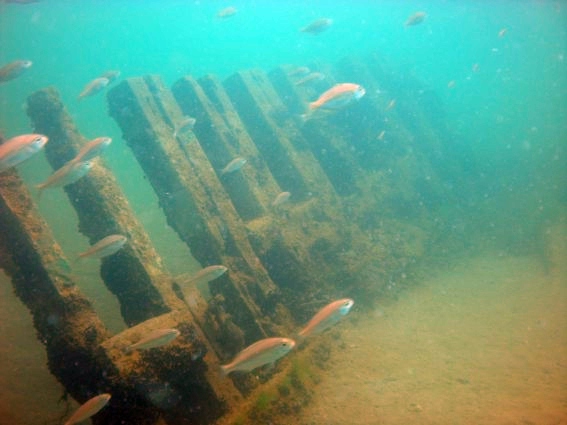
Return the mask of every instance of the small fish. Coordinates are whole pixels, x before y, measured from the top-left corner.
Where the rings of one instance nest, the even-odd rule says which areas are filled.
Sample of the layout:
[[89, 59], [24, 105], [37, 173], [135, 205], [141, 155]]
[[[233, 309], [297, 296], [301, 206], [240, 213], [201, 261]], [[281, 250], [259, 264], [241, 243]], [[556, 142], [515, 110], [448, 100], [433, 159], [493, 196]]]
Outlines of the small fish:
[[478, 63], [474, 63], [476, 64], [473, 64], [472, 68], [472, 72], [476, 72], [475, 73], [479, 71], [480, 69], [480, 65]]
[[94, 415], [100, 411], [107, 404], [111, 397], [111, 394], [105, 393], [96, 396], [90, 399], [79, 407], [73, 414], [65, 423], [65, 425], [73, 425], [79, 423], [84, 420]]
[[189, 279], [189, 284], [206, 283], [218, 278], [222, 275], [228, 270], [226, 266], [220, 265], [213, 265], [205, 268], [201, 270], [196, 274]]
[[300, 338], [305, 338], [311, 335], [320, 333], [337, 323], [342, 317], [348, 314], [354, 303], [353, 299], [345, 298], [333, 302], [329, 304], [316, 313], [304, 328], [298, 334]]
[[266, 364], [273, 363], [277, 360], [285, 355], [295, 347], [295, 341], [291, 339], [277, 337], [275, 338], [268, 338], [260, 340], [241, 351], [234, 359], [231, 363], [221, 366], [222, 373], [226, 376], [232, 372], [237, 371], [248, 372]]
[[179, 122], [174, 125], [174, 130], [173, 137], [176, 138], [180, 131], [182, 131], [188, 129], [193, 129], [195, 124], [196, 124], [196, 119], [192, 117], [186, 116]]
[[300, 67], [297, 67], [291, 70], [286, 74], [291, 77], [298, 76], [302, 76], [310, 73], [311, 72], [309, 68], [304, 66]]
[[393, 109], [396, 105], [396, 99], [391, 99], [387, 106], [385, 110], [388, 111]]
[[32, 66], [32, 62], [28, 60], [16, 60], [0, 68], [0, 83], [4, 82], [9, 81], [18, 77], [27, 69]]
[[36, 185], [36, 187], [39, 191], [38, 198], [40, 198], [43, 190], [50, 188], [62, 187], [73, 183], [86, 175], [92, 167], [93, 163], [89, 161], [83, 162], [76, 162], [71, 160], [57, 170], [50, 176], [48, 177], [46, 181], [40, 184]]
[[382, 130], [377, 137], [377, 140], [382, 141], [384, 140], [385, 134], [385, 130]]
[[239, 170], [247, 163], [247, 159], [246, 159], [242, 157], [237, 157], [228, 163], [222, 170], [220, 175], [222, 176], [228, 173], [232, 173]]
[[452, 80], [448, 82], [447, 87], [450, 89], [454, 88], [456, 85], [456, 81], [454, 80]]
[[507, 28], [502, 28], [498, 33], [498, 37], [502, 38], [503, 37], [507, 34], [508, 30]]
[[111, 144], [112, 140], [110, 137], [98, 137], [88, 142], [80, 149], [78, 153], [72, 161], [76, 162], [80, 162], [89, 161], [97, 157], [102, 154], [105, 149]]
[[94, 95], [98, 93], [104, 89], [110, 82], [108, 78], [100, 77], [93, 80], [86, 85], [81, 93], [79, 94], [78, 99], [79, 101], [85, 97], [89, 97]]
[[313, 72], [293, 83], [297, 86], [303, 85], [310, 82], [317, 81], [325, 79], [325, 75], [323, 73], [317, 72]]
[[233, 16], [239, 11], [234, 7], [230, 6], [222, 9], [218, 11], [216, 17], [220, 19], [225, 19]]
[[109, 70], [100, 75], [99, 79], [100, 78], [105, 78], [109, 80], [109, 84], [113, 83], [114, 81], [120, 77], [121, 73], [120, 71], [116, 70]]
[[123, 247], [127, 240], [126, 236], [120, 235], [110, 235], [97, 242], [86, 251], [79, 254], [79, 258], [102, 258], [111, 255], [115, 253]]
[[42, 149], [48, 141], [48, 137], [40, 134], [26, 134], [14, 137], [8, 140], [0, 146], [0, 172], [17, 165], [28, 159]]
[[284, 191], [277, 195], [275, 199], [272, 203], [272, 207], [276, 207], [280, 206], [288, 201], [291, 196], [291, 192]]
[[169, 343], [177, 338], [181, 333], [176, 329], [159, 329], [149, 333], [148, 335], [137, 342], [127, 347], [126, 350], [128, 352], [139, 349], [144, 350], [153, 348], [160, 347]]
[[413, 26], [417, 25], [421, 23], [426, 19], [427, 15], [425, 12], [419, 11], [409, 16], [405, 23], [405, 26]]
[[301, 32], [307, 33], [315, 35], [319, 34], [328, 29], [333, 24], [333, 20], [328, 18], [323, 18], [315, 20], [306, 26], [300, 29], [300, 33]]
[[316, 101], [309, 103], [309, 109], [313, 111], [319, 108], [335, 109], [343, 107], [355, 100], [362, 98], [366, 92], [364, 88], [358, 84], [348, 83], [341, 83], [334, 86], [320, 95], [320, 96]]

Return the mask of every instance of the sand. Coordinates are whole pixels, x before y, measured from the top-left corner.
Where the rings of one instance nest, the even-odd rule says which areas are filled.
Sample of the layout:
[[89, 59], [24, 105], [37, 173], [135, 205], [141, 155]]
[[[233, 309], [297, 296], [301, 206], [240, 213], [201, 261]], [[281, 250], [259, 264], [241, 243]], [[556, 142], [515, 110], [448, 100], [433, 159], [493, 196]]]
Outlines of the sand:
[[[528, 257], [503, 257], [489, 253], [477, 258], [466, 258], [455, 266], [437, 271], [433, 276], [404, 290], [397, 298], [377, 307], [370, 314], [355, 307], [345, 322], [339, 324], [342, 340], [338, 342], [321, 382], [313, 388], [313, 400], [297, 418], [289, 418], [290, 423], [301, 425], [384, 425], [455, 424], [552, 425], [567, 424], [567, 281], [565, 273], [550, 273], [537, 259]], [[47, 370], [44, 349], [35, 336], [29, 315], [13, 294], [8, 283], [3, 281], [1, 301], [3, 343], [0, 352], [0, 425], [19, 423], [23, 425], [58, 424], [68, 405], [57, 401], [64, 392]]]
[[404, 291], [396, 301], [375, 309], [371, 314], [353, 311], [343, 327], [343, 345], [334, 352], [329, 370], [325, 372], [322, 382], [315, 387], [313, 400], [294, 423], [305, 425], [342, 425], [493, 424], [550, 425], [567, 424], [567, 282], [563, 274], [549, 273], [536, 258], [511, 258], [488, 254], [480, 258], [468, 258], [449, 270], [441, 271], [425, 282]]

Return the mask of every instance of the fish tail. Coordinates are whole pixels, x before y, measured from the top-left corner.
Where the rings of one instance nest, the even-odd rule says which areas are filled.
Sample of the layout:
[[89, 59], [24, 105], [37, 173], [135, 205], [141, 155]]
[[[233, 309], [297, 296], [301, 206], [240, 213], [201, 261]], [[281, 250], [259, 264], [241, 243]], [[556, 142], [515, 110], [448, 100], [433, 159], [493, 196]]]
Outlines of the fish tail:
[[320, 107], [320, 104], [316, 101], [312, 102], [310, 102], [309, 105], [309, 110], [313, 111], [314, 110]]
[[302, 345], [305, 341], [306, 340], [306, 336], [303, 331], [298, 331], [300, 332], [295, 333], [292, 338], [296, 343], [296, 347], [298, 347]]

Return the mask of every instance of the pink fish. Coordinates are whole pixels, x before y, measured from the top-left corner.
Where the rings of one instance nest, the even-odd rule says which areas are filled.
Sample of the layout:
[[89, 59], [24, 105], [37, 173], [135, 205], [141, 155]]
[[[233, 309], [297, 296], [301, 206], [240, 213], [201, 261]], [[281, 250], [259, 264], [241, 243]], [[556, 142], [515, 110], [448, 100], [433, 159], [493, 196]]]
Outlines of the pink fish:
[[0, 83], [8, 81], [16, 78], [21, 75], [24, 71], [32, 66], [32, 62], [28, 60], [16, 60], [0, 68]]
[[65, 423], [65, 425], [73, 425], [83, 421], [99, 412], [102, 408], [106, 406], [111, 397], [110, 394], [105, 393], [94, 397], [90, 399], [78, 408], [74, 413]]
[[321, 108], [336, 109], [345, 106], [355, 100], [359, 99], [365, 95], [365, 90], [361, 85], [350, 83], [342, 83], [334, 86], [325, 92], [315, 101], [309, 104], [309, 109], [314, 110]]
[[80, 150], [76, 156], [72, 161], [77, 162], [82, 162], [89, 161], [95, 158], [101, 154], [111, 143], [112, 139], [108, 137], [99, 137], [86, 143]]
[[298, 334], [300, 338], [305, 338], [311, 335], [320, 333], [337, 323], [342, 317], [348, 314], [354, 303], [353, 299], [345, 298], [332, 302], [316, 313], [306, 326]]
[[40, 134], [26, 134], [24, 135], [17, 136], [8, 140], [0, 146], [0, 172], [17, 165], [28, 159], [42, 149], [48, 141], [48, 137]]
[[93, 96], [101, 91], [109, 84], [110, 80], [105, 77], [100, 77], [93, 80], [86, 85], [83, 90], [78, 97], [78, 101], [85, 97]]
[[295, 343], [292, 339], [275, 337], [277, 338], [268, 338], [260, 340], [241, 351], [230, 364], [220, 366], [223, 374], [226, 375], [234, 371], [238, 371], [247, 372], [266, 364], [273, 363], [277, 360], [285, 355], [295, 347]]

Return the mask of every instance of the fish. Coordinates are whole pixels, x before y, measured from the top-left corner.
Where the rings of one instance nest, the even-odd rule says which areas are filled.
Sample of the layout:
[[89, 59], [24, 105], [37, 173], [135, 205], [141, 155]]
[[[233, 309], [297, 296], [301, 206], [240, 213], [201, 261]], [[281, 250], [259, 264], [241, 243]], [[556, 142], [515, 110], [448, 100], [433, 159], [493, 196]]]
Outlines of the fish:
[[0, 68], [0, 83], [6, 82], [14, 79], [18, 77], [24, 73], [27, 69], [31, 67], [33, 63], [28, 60], [16, 60]]
[[84, 420], [94, 415], [104, 408], [111, 398], [111, 394], [104, 393], [94, 397], [90, 399], [79, 407], [73, 414], [65, 423], [64, 425], [73, 425], [79, 423]]
[[409, 16], [405, 23], [405, 26], [413, 26], [417, 25], [421, 23], [426, 19], [427, 15], [425, 12], [419, 11], [418, 11]]
[[478, 63], [474, 63], [476, 64], [473, 64], [472, 69], [473, 72], [478, 72], [480, 69], [480, 65]]
[[271, 203], [272, 207], [276, 207], [280, 206], [288, 201], [291, 196], [291, 192], [284, 191], [277, 195], [273, 202]]
[[189, 284], [207, 283], [219, 277], [229, 270], [225, 266], [221, 265], [213, 265], [202, 269], [196, 274], [191, 277], [188, 281]]
[[248, 372], [266, 364], [273, 363], [277, 360], [285, 355], [294, 348], [296, 344], [294, 340], [287, 338], [275, 337], [260, 340], [249, 346], [236, 355], [233, 361], [225, 365], [221, 365], [222, 374], [225, 376], [235, 371]]
[[109, 84], [113, 83], [114, 81], [120, 77], [121, 73], [120, 71], [116, 70], [108, 70], [99, 76], [99, 78], [105, 78], [109, 80]]
[[137, 342], [125, 348], [127, 352], [139, 349], [143, 350], [153, 348], [160, 347], [169, 343], [176, 339], [181, 333], [176, 329], [159, 329], [149, 333], [147, 336], [141, 339]]
[[456, 86], [456, 82], [455, 80], [451, 80], [447, 83], [447, 87], [450, 89], [454, 88]]
[[386, 133], [385, 130], [382, 130], [377, 137], [377, 140], [382, 141], [384, 140], [385, 134]]
[[15, 166], [25, 161], [41, 150], [48, 141], [48, 137], [40, 134], [24, 134], [12, 138], [0, 145], [0, 172]]
[[311, 335], [318, 334], [322, 332], [335, 324], [344, 316], [348, 314], [354, 303], [353, 299], [345, 298], [333, 302], [329, 304], [316, 313], [308, 323], [298, 334], [299, 338], [305, 338]]
[[391, 99], [385, 109], [387, 111], [392, 110], [396, 105], [396, 99]]
[[310, 82], [317, 81], [325, 79], [325, 75], [323, 73], [317, 72], [313, 72], [293, 83], [297, 86], [303, 85]]
[[71, 160], [57, 170], [50, 176], [48, 177], [46, 181], [40, 184], [36, 185], [36, 187], [39, 191], [38, 198], [40, 198], [43, 190], [50, 188], [62, 187], [73, 183], [86, 175], [92, 167], [93, 163], [89, 161], [81, 162], [76, 162]]
[[84, 87], [83, 91], [78, 95], [78, 100], [84, 99], [83, 98], [92, 96], [98, 93], [104, 89], [108, 85], [110, 81], [108, 78], [102, 77], [98, 77], [90, 82]]
[[196, 124], [196, 119], [192, 117], [186, 116], [179, 122], [174, 125], [174, 130], [173, 137], [176, 138], [180, 131], [187, 129], [193, 129], [195, 124]]
[[292, 77], [296, 76], [300, 76], [308, 74], [311, 72], [309, 68], [304, 66], [300, 66], [302, 67], [298, 67], [294, 68], [287, 73], [288, 76]]
[[220, 175], [222, 176], [228, 173], [232, 173], [239, 170], [247, 163], [247, 159], [246, 159], [242, 157], [237, 157], [231, 161], [221, 170], [221, 174]]
[[300, 32], [307, 33], [315, 35], [319, 34], [330, 28], [333, 23], [333, 20], [329, 18], [321, 18], [312, 22], [306, 26], [300, 29]]
[[309, 103], [309, 109], [312, 111], [319, 108], [334, 109], [343, 107], [355, 100], [362, 98], [366, 92], [364, 88], [358, 84], [348, 83], [341, 83], [334, 86], [320, 95], [320, 96], [316, 101]]
[[111, 144], [112, 140], [110, 137], [98, 137], [88, 142], [80, 149], [78, 153], [72, 161], [79, 162], [90, 161], [95, 158], [102, 154], [105, 149]]
[[122, 235], [116, 234], [114, 235], [110, 235], [97, 242], [86, 251], [79, 254], [79, 258], [95, 258], [99, 259], [113, 254], [120, 250], [126, 242], [127, 238]]
[[498, 33], [498, 37], [502, 38], [503, 37], [507, 34], [508, 30], [507, 28], [502, 28]]
[[238, 11], [235, 7], [231, 6], [229, 6], [218, 11], [216, 17], [220, 19], [225, 19], [234, 16]]

